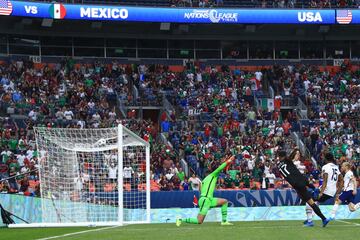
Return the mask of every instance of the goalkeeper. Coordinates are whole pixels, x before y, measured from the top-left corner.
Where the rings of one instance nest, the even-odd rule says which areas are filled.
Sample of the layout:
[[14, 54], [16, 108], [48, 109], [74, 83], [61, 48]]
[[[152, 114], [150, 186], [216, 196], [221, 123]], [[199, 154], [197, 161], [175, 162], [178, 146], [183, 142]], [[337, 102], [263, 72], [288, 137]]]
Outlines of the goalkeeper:
[[227, 221], [227, 216], [228, 200], [221, 198], [213, 198], [213, 194], [216, 187], [218, 177], [221, 171], [230, 166], [235, 158], [234, 155], [223, 162], [216, 170], [211, 173], [203, 180], [200, 191], [201, 191], [201, 195], [199, 200], [199, 204], [200, 210], [197, 218], [193, 218], [179, 219], [176, 220], [176, 225], [179, 226], [183, 223], [182, 222], [193, 224], [202, 224], [210, 208], [215, 208], [213, 207], [221, 206], [222, 221], [220, 225], [234, 225]]

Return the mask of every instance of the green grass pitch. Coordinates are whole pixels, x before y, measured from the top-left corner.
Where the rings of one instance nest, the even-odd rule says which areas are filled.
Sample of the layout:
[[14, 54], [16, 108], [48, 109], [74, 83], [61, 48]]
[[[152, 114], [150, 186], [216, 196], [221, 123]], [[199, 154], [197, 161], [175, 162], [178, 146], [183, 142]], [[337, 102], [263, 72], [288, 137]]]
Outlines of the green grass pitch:
[[37, 240], [41, 239], [46, 240], [54, 239], [73, 240], [138, 240], [142, 239], [151, 240], [224, 240], [228, 239], [231, 240], [263, 240], [337, 240], [346, 240], [359, 239], [360, 233], [360, 219], [358, 220], [352, 220], [336, 221], [330, 222], [326, 228], [322, 228], [319, 221], [315, 221], [315, 227], [309, 228], [303, 227], [301, 221], [273, 221], [251, 222], [235, 222], [233, 226], [222, 226], [218, 223], [205, 223], [202, 225], [190, 225], [184, 224], [180, 227], [176, 227], [175, 224], [162, 224], [132, 225], [120, 227], [90, 228], [44, 228], [22, 229], [12, 229], [4, 228], [0, 229], [0, 239], [7, 240]]

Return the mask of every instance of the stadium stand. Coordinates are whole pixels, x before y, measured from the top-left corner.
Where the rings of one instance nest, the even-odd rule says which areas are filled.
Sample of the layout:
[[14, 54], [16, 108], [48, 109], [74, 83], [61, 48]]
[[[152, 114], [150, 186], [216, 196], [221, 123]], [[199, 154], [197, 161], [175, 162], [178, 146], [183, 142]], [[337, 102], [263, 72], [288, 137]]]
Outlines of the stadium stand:
[[[279, 66], [275, 65], [270, 68], [249, 71], [238, 68], [231, 70], [226, 66], [209, 66], [201, 67], [196, 64], [188, 64], [182, 71], [174, 72], [164, 65], [131, 65], [119, 64], [115, 61], [108, 65], [97, 61], [92, 64], [78, 64], [69, 57], [54, 65], [35, 65], [30, 61], [19, 61], [1, 64], [0, 70], [1, 74], [1, 151], [0, 179], [11, 177], [1, 184], [1, 191], [29, 195], [38, 195], [37, 158], [32, 126], [86, 128], [108, 127], [121, 122], [152, 144], [152, 185], [152, 191], [161, 191], [196, 189], [199, 180], [208, 169], [218, 165], [221, 158], [229, 154], [236, 154], [236, 164], [225, 174], [220, 177], [219, 187], [224, 189], [241, 188], [253, 189], [288, 187], [278, 180], [279, 174], [272, 164], [275, 147], [280, 144], [287, 149], [293, 149], [296, 145], [291, 133], [298, 133], [307, 145], [311, 155], [304, 155], [302, 161], [298, 163], [305, 173], [317, 180], [319, 173], [318, 167], [323, 161], [323, 152], [331, 150], [340, 161], [350, 160], [358, 177], [360, 172], [359, 123], [359, 70], [353, 72], [349, 62], [345, 62], [337, 72], [321, 71], [319, 67], [302, 65], [290, 66]], [[160, 117], [160, 133], [156, 122], [149, 120], [138, 120], [136, 110], [131, 110], [131, 106], [160, 104], [164, 98], [175, 106], [172, 110], [163, 112]], [[291, 104], [289, 99], [299, 99], [305, 103], [308, 109], [308, 118], [300, 118], [296, 109], [280, 115], [279, 108], [281, 104]], [[275, 100], [273, 110], [257, 106], [258, 98], [266, 97], [269, 88], [273, 88], [280, 101]], [[117, 101], [123, 101], [130, 109], [126, 116], [116, 107]], [[184, 160], [193, 172], [186, 174], [180, 163]], [[129, 89], [139, 88], [140, 93], [136, 98]], [[104, 186], [104, 191], [111, 191], [111, 186]]]

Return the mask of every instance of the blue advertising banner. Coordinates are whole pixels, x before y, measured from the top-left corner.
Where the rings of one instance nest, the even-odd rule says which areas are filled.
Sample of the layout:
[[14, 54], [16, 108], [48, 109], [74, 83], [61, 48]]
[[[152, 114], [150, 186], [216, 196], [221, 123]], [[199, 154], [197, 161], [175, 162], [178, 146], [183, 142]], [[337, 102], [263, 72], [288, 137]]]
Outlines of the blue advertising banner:
[[[238, 207], [230, 206], [228, 209], [228, 219], [231, 221], [255, 221], [278, 220], [305, 220], [305, 206], [278, 206], [256, 207]], [[29, 197], [11, 194], [0, 194], [0, 202], [5, 209], [24, 219], [32, 223], [42, 222], [42, 215], [41, 202], [39, 198]], [[198, 214], [199, 208], [190, 207], [188, 208], [151, 208], [151, 223], [174, 223], [176, 218], [194, 217]], [[103, 218], [105, 216], [113, 217], [114, 212], [113, 210], [102, 205], [96, 205], [88, 204], [87, 208], [91, 213], [94, 219], [90, 219], [96, 221]], [[337, 219], [360, 219], [360, 211], [350, 212], [346, 205], [341, 205], [338, 210], [337, 215]], [[221, 221], [221, 212], [220, 207], [209, 211], [205, 221], [208, 222]], [[145, 209], [128, 209], [124, 208], [124, 213], [127, 219], [130, 220], [132, 216], [138, 216]], [[321, 209], [325, 216], [329, 216], [332, 209], [332, 205], [322, 205]], [[56, 215], [56, 212], [51, 212], [51, 207], [45, 216]], [[14, 219], [16, 223], [23, 223], [15, 218]], [[0, 217], [0, 227], [3, 225]], [[319, 219], [316, 215], [314, 219]], [[74, 206], [71, 204], [69, 209]]]
[[[215, 197], [228, 199], [229, 205], [235, 207], [251, 207], [287, 206], [300, 205], [301, 201], [298, 196], [295, 190], [291, 189], [284, 189], [280, 190], [230, 190], [232, 191], [225, 190], [215, 191], [214, 196]], [[194, 195], [199, 199], [199, 191], [160, 191], [158, 192], [151, 192], [151, 208], [189, 208], [194, 207], [193, 203]], [[124, 208], [138, 208], [145, 205], [145, 192], [131, 191], [124, 191]], [[87, 198], [97, 197], [99, 199], [104, 199], [109, 198], [117, 200], [118, 192], [97, 192], [87, 196]], [[360, 188], [355, 198], [355, 202], [360, 202]], [[323, 203], [326, 204], [333, 204], [333, 198]]]
[[351, 10], [352, 14], [352, 19], [351, 24], [360, 24], [360, 10]]
[[[300, 205], [301, 201], [294, 189], [285, 189], [283, 190], [249, 190], [215, 191], [214, 197], [224, 198], [229, 201], [229, 206], [236, 207], [259, 207], [282, 206], [287, 206]], [[151, 208], [189, 208], [194, 207], [193, 200], [194, 195], [199, 198], [198, 192], [194, 191], [173, 191], [169, 192], [151, 192]], [[355, 202], [360, 202], [360, 188], [355, 198]], [[333, 198], [323, 203], [326, 205], [335, 203], [334, 202]]]
[[8, 5], [0, 9], [5, 9], [4, 13], [0, 10], [0, 15], [4, 15], [43, 18], [83, 20], [121, 21], [148, 22], [160, 22], [183, 23], [205, 23], [214, 24], [218, 23], [225, 24], [320, 24], [335, 24], [335, 10], [293, 9], [234, 9], [223, 9], [219, 8], [215, 9], [173, 8], [132, 7], [124, 6], [81, 5], [52, 3], [42, 3], [7, 0]]

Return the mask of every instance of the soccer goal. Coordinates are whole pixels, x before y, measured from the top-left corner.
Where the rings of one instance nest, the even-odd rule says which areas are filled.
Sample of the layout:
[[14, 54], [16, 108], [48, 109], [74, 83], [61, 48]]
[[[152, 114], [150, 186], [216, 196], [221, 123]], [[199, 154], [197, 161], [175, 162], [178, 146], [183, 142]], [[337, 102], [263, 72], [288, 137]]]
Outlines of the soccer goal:
[[41, 223], [21, 224], [14, 224], [9, 227], [39, 227], [92, 226], [108, 226], [150, 222], [150, 147], [148, 143], [124, 126], [120, 125], [114, 128], [89, 129], [35, 128], [36, 142], [39, 155], [39, 169], [41, 196], [41, 209], [42, 219]]

